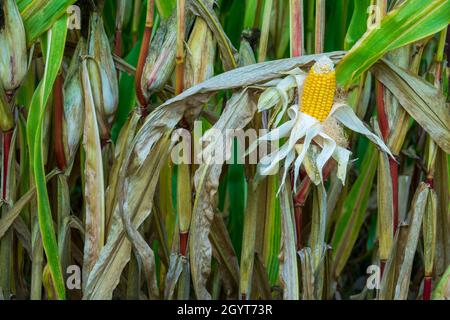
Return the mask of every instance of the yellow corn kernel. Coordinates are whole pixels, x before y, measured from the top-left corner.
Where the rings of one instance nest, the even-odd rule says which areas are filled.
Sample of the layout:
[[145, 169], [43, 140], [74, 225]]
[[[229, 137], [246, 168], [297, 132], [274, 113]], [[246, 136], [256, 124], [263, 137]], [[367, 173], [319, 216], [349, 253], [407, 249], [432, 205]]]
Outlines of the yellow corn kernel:
[[301, 112], [309, 115], [317, 119], [321, 122], [325, 121], [329, 114], [333, 105], [336, 89], [336, 82], [335, 71], [331, 62], [324, 65], [319, 60], [311, 69], [305, 80], [302, 97], [301, 98]]

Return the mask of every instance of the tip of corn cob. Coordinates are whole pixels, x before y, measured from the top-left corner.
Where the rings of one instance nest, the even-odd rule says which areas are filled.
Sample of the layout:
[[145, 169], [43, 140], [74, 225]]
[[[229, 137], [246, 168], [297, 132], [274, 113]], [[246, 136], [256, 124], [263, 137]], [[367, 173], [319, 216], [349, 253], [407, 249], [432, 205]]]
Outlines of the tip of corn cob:
[[332, 72], [334, 69], [334, 64], [332, 60], [327, 57], [329, 56], [323, 56], [319, 58], [313, 66], [314, 72], [317, 74], [324, 74]]

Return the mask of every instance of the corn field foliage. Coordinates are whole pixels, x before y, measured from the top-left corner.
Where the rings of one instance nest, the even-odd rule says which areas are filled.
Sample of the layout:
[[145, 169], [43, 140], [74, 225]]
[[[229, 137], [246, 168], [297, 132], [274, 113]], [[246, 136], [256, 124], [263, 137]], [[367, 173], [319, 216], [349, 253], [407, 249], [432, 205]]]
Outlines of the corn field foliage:
[[232, 0], [0, 0], [0, 130], [1, 143], [0, 246], [0, 299], [274, 299], [297, 300], [330, 299], [450, 299], [450, 117], [449, 80], [450, 0]]

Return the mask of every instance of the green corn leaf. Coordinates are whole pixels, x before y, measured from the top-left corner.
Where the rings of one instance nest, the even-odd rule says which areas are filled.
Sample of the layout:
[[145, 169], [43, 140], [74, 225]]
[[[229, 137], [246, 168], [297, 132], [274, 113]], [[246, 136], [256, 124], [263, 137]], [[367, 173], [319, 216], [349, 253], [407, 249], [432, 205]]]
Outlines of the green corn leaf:
[[350, 50], [353, 46], [361, 37], [365, 33], [367, 28], [368, 10], [371, 0], [353, 0], [355, 6], [352, 18], [345, 38], [344, 47], [345, 50]]
[[[17, 3], [22, 16], [27, 36], [27, 43], [29, 47], [32, 44], [58, 20], [67, 12], [68, 7], [74, 4], [77, 0], [18, 0]], [[76, 17], [80, 19], [82, 17]]]
[[245, 178], [244, 165], [236, 162], [239, 146], [236, 138], [233, 145], [234, 150], [233, 163], [229, 166], [227, 174], [227, 190], [229, 198], [230, 207], [229, 208], [229, 224], [230, 236], [237, 256], [240, 257], [242, 244], [244, 223], [244, 219], [246, 206], [246, 196], [247, 186]]
[[63, 56], [67, 31], [67, 18], [64, 14], [54, 25], [43, 38], [41, 44], [46, 61], [44, 75], [36, 90], [31, 103], [27, 127], [27, 134], [29, 146], [30, 157], [32, 160], [32, 171], [34, 175], [37, 193], [38, 215], [39, 224], [44, 248], [58, 299], [65, 299], [65, 289], [58, 251], [58, 247], [55, 234], [46, 183], [44, 166], [42, 145], [43, 133], [43, 123], [46, 111], [46, 107], [49, 97], [52, 92], [54, 82], [59, 71]]
[[266, 198], [263, 203], [266, 211], [266, 219], [264, 229], [264, 239], [263, 256], [269, 279], [271, 285], [275, 285], [278, 277], [279, 269], [279, 261], [278, 257], [280, 252], [281, 226], [280, 198], [275, 196], [279, 187], [277, 181], [279, 179], [277, 175], [267, 177], [267, 189]]
[[169, 18], [176, 6], [176, 0], [156, 0], [155, 2], [158, 12], [161, 16], [164, 19]]
[[436, 33], [446, 27], [450, 21], [450, 1], [446, 0], [434, 0], [430, 1], [416, 0], [404, 1], [402, 5], [388, 13], [379, 26], [375, 26], [360, 39], [360, 40], [347, 54], [338, 65], [336, 69], [338, 83], [343, 86], [347, 86], [356, 80], [363, 72], [367, 70], [388, 51], [392, 50], [416, 41]]
[[444, 274], [439, 281], [434, 291], [432, 296], [433, 300], [444, 300], [448, 299], [449, 295], [450, 287], [450, 266], [448, 266]]
[[258, 8], [258, 0], [245, 0], [245, 11], [244, 24], [244, 28], [249, 29], [255, 27], [255, 23], [256, 17], [255, 12], [257, 12]]

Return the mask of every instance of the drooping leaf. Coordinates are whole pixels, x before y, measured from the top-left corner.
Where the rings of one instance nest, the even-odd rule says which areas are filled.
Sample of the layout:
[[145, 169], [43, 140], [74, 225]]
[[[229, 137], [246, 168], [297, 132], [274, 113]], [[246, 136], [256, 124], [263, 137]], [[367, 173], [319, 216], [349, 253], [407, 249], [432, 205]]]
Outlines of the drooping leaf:
[[243, 128], [252, 120], [256, 107], [255, 97], [245, 89], [243, 92], [237, 92], [228, 103], [224, 113], [216, 124], [210, 130], [206, 132], [202, 139], [206, 145], [204, 145], [202, 154], [203, 162], [197, 170], [195, 176], [196, 197], [194, 203], [194, 207], [191, 225], [190, 252], [190, 258], [194, 288], [198, 299], [210, 299], [211, 295], [206, 288], [206, 282], [210, 273], [211, 267], [211, 247], [208, 236], [217, 201], [218, 183], [222, 168], [223, 162], [218, 162], [213, 157], [221, 157], [217, 159], [227, 159], [231, 152], [231, 130], [227, 130], [228, 133], [225, 139], [215, 139], [218, 132], [224, 132], [225, 128], [238, 130]]
[[400, 104], [427, 132], [431, 137], [442, 149], [448, 153], [450, 152], [450, 111], [444, 97], [440, 91], [422, 79], [396, 66], [388, 61], [384, 60], [377, 63], [374, 67], [374, 74], [398, 100]]
[[[29, 47], [32, 44], [43, 34], [49, 29], [51, 28], [54, 23], [67, 13], [67, 9], [77, 1], [75, 0], [18, 0], [17, 3], [22, 16], [27, 36], [27, 42]], [[81, 16], [76, 18], [81, 19]]]
[[46, 112], [46, 105], [53, 88], [53, 85], [60, 67], [64, 51], [67, 28], [67, 17], [63, 15], [53, 26], [42, 40], [41, 45], [45, 54], [46, 62], [44, 77], [41, 81], [32, 99], [27, 126], [27, 133], [30, 157], [32, 160], [32, 168], [36, 185], [39, 223], [43, 245], [48, 261], [49, 269], [54, 283], [56, 294], [59, 299], [65, 299], [65, 286], [62, 274], [52, 216], [47, 190], [43, 157], [43, 147], [42, 143], [43, 135], [43, 123]]
[[347, 86], [357, 80], [362, 73], [367, 70], [388, 51], [398, 48], [431, 35], [445, 28], [450, 23], [450, 2], [446, 0], [433, 0], [429, 1], [417, 0], [405, 1], [397, 8], [389, 12], [382, 20], [380, 25], [374, 25], [352, 48], [338, 65], [336, 69], [337, 82], [343, 86]]

